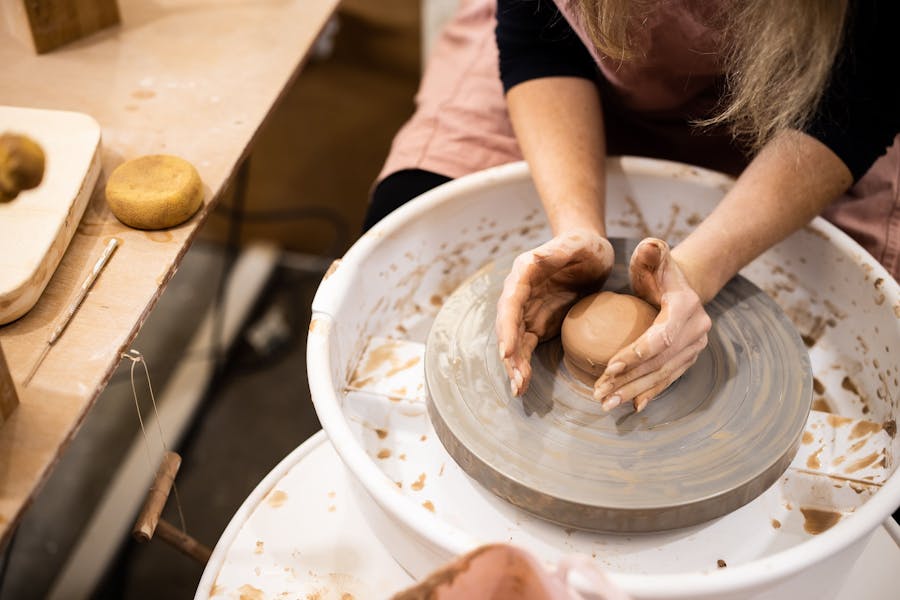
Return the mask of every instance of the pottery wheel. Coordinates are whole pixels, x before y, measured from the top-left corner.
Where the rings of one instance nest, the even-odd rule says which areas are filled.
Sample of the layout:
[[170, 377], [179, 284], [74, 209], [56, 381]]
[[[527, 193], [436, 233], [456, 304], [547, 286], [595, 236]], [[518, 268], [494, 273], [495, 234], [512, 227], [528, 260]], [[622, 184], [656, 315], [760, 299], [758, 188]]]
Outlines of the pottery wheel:
[[[606, 414], [591, 397], [591, 389], [574, 378], [564, 367], [559, 337], [539, 345], [532, 360], [533, 376], [528, 392], [519, 398], [513, 397], [498, 352], [494, 326], [496, 303], [513, 260], [512, 256], [485, 266], [450, 296], [435, 319], [427, 340], [425, 364], [430, 419], [445, 448], [465, 472], [494, 494], [542, 518], [573, 528], [624, 532], [657, 531], [697, 524], [727, 514], [758, 496], [784, 473], [796, 453], [812, 401], [812, 373], [805, 347], [789, 320], [765, 293], [741, 276], [734, 278], [706, 308], [713, 322], [708, 345], [691, 368], [641, 413], [635, 413], [630, 402]], [[623, 292], [628, 290], [627, 267], [619, 262], [604, 289]], [[614, 240], [617, 260], [627, 260], [636, 242]]]

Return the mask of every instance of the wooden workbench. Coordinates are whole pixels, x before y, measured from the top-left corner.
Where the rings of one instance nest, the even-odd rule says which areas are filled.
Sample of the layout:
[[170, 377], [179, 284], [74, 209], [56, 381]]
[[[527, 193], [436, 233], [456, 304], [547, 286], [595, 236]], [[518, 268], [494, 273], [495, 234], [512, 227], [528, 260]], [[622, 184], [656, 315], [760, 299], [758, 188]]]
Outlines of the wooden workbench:
[[[9, 421], [0, 426], [0, 549], [75, 433], [159, 297], [211, 208], [248, 152], [258, 130], [298, 70], [339, 0], [257, 0], [253, 2], [202, 2], [119, 0], [123, 24], [38, 57], [0, 28], [0, 64], [5, 65], [0, 85], [0, 104], [85, 112], [102, 125], [102, 175], [72, 243], [37, 305], [24, 318], [0, 328], [0, 340], [22, 402]], [[186, 224], [164, 232], [144, 232], [123, 227], [106, 208], [102, 193], [107, 175], [124, 160], [153, 152], [179, 155], [196, 165], [207, 188], [203, 210]], [[49, 335], [52, 323], [72, 297], [111, 235], [123, 241], [63, 337], [54, 346], [28, 388], [21, 384]]]

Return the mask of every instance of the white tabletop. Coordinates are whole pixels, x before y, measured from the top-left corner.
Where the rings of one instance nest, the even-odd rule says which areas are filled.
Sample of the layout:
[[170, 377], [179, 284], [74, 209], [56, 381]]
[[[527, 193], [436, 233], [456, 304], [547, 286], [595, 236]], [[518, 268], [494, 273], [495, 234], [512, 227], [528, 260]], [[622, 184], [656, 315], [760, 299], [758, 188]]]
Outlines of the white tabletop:
[[[245, 594], [249, 597], [270, 597], [357, 600], [386, 598], [412, 584], [414, 580], [399, 567], [368, 526], [339, 457], [321, 430], [284, 459], [256, 488], [236, 513], [218, 543], [202, 577], [195, 599], [224, 598]], [[900, 570], [900, 548], [881, 526], [876, 531], [837, 596], [837, 600], [892, 600], [898, 597], [896, 575]]]

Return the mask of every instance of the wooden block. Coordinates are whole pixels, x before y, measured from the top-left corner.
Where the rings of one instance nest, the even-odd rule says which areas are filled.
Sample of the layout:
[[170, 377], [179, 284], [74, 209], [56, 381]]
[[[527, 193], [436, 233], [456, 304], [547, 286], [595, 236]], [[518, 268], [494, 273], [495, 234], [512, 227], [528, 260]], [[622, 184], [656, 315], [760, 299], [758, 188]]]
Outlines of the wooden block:
[[120, 14], [116, 0], [1, 0], [5, 19], [12, 35], [38, 53], [45, 53], [62, 45], [81, 38], [120, 22]]
[[1, 346], [0, 349], [0, 426], [11, 416], [13, 411], [18, 405], [18, 398], [13, 380], [7, 364]]

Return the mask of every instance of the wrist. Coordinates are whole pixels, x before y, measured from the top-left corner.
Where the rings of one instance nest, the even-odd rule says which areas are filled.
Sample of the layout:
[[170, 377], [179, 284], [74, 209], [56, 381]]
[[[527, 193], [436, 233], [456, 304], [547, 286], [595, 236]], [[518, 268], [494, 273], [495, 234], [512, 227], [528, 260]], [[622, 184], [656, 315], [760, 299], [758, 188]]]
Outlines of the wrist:
[[714, 298], [730, 277], [720, 272], [708, 261], [692, 256], [688, 253], [682, 252], [677, 247], [672, 249], [672, 257], [678, 265], [690, 286], [697, 294], [704, 305]]
[[579, 213], [549, 215], [550, 225], [554, 236], [564, 235], [564, 234], [578, 231], [591, 233], [606, 238], [606, 228], [603, 216], [602, 214], [587, 214]]

